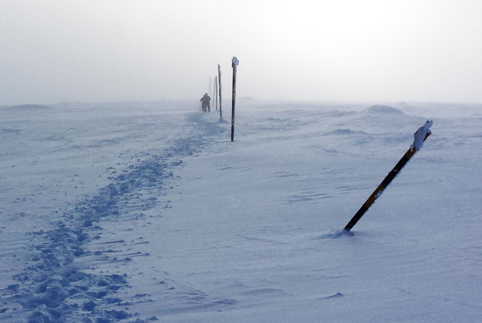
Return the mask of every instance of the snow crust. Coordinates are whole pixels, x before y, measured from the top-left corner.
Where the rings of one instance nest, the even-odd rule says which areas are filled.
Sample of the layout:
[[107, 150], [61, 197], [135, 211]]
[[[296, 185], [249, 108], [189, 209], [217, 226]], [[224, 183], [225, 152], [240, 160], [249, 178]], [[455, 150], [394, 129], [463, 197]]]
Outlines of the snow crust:
[[[299, 102], [261, 102], [239, 100], [237, 142], [229, 142], [229, 124], [220, 122], [218, 115], [198, 112], [198, 102], [169, 101], [145, 103], [57, 105], [42, 109], [0, 107], [0, 322], [8, 322], [388, 322], [476, 322], [482, 315], [479, 299], [481, 285], [482, 235], [480, 216], [482, 128], [481, 106], [394, 105], [401, 113], [373, 113], [367, 117], [365, 105], [310, 104]], [[429, 118], [435, 119], [435, 128], [423, 147], [348, 235], [341, 230], [412, 143], [412, 133]]]

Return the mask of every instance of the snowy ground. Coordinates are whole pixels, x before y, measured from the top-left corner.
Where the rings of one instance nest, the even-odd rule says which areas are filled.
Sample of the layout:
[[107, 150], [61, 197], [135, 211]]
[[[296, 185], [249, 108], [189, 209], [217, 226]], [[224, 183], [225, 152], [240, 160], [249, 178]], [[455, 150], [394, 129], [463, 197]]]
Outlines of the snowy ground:
[[[482, 225], [480, 219], [482, 184], [482, 110], [480, 105], [390, 104], [392, 108], [357, 105], [260, 102], [239, 100], [237, 104], [235, 143], [230, 142], [230, 123], [220, 122], [218, 113], [201, 114], [196, 102], [171, 102], [43, 106], [0, 107], [0, 321], [5, 322], [366, 322], [477, 322], [482, 318]], [[429, 118], [434, 121], [431, 137], [353, 230], [354, 235], [335, 237], [413, 142], [413, 133]], [[230, 120], [230, 110], [225, 107], [224, 120]]]

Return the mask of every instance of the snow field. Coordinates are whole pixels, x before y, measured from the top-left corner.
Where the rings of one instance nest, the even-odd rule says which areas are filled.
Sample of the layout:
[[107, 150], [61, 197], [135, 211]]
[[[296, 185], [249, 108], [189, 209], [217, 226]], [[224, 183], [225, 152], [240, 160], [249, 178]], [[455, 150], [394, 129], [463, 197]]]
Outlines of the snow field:
[[[220, 122], [218, 114], [194, 112], [197, 103], [181, 102], [57, 107], [22, 111], [2, 107], [1, 210], [0, 246], [2, 261], [0, 320], [7, 322], [151, 322], [310, 322], [314, 321], [357, 322], [472, 322], [481, 317], [480, 296], [480, 179], [481, 117], [477, 106], [407, 105], [378, 106], [329, 104], [246, 102], [237, 103], [235, 142], [229, 140], [230, 123]], [[354, 235], [335, 237], [413, 142], [413, 133], [428, 119], [434, 119], [433, 134], [353, 230]]]

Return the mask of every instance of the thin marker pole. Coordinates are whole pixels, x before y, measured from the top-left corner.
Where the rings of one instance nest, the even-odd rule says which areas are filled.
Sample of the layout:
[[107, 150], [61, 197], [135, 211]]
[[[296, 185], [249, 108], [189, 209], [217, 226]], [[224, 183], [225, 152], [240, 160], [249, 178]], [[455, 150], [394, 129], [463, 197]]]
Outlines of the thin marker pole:
[[215, 102], [215, 106], [217, 112], [218, 109], [218, 96], [217, 98], [218, 92], [218, 80], [217, 82], [218, 77], [216, 75], [215, 77], [215, 81], [214, 96], [213, 95]]
[[218, 65], [218, 73], [219, 91], [219, 103], [220, 119], [222, 119], [222, 92], [221, 73], [221, 68], [219, 64]]
[[208, 93], [211, 94], [211, 88], [212, 80], [210, 74], [209, 77], [209, 89]]

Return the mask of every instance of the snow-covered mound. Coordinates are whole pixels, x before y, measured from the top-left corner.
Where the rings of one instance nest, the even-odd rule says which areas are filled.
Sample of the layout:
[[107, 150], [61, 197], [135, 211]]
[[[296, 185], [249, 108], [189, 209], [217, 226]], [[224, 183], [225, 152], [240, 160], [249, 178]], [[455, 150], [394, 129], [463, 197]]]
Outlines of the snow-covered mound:
[[337, 129], [326, 135], [367, 135], [367, 133], [362, 131], [354, 131], [350, 129]]
[[399, 115], [404, 115], [404, 114], [401, 110], [394, 108], [390, 106], [380, 105], [374, 105], [362, 111], [363, 114], [380, 114]]

